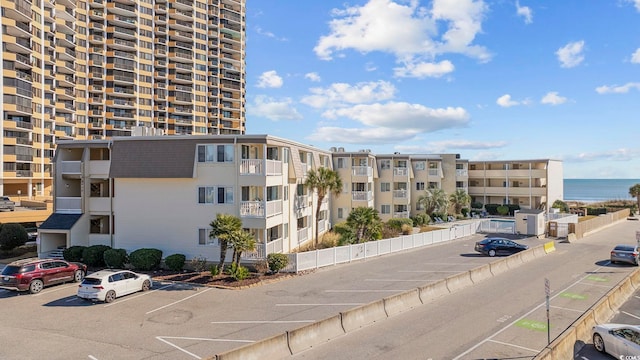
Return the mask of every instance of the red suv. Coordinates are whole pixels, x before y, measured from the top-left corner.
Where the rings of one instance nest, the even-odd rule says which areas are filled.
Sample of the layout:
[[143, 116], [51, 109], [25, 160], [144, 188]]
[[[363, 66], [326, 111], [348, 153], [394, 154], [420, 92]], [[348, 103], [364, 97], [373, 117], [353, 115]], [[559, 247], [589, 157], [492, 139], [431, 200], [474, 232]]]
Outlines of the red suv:
[[28, 291], [33, 294], [40, 292], [46, 286], [70, 281], [79, 282], [83, 279], [87, 269], [86, 264], [65, 261], [56, 259], [47, 259], [29, 258], [15, 261], [6, 266], [0, 276], [0, 288], [19, 291]]

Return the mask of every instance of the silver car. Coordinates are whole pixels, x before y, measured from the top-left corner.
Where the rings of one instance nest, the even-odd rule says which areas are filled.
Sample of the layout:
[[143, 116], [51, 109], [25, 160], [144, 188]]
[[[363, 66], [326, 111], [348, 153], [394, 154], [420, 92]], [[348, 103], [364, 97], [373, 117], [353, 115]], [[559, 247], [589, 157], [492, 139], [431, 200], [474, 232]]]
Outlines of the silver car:
[[611, 263], [622, 262], [629, 263], [633, 265], [639, 265], [639, 253], [637, 245], [616, 245], [610, 254]]
[[592, 336], [594, 347], [599, 351], [603, 353], [607, 353], [613, 356], [617, 359], [627, 356], [640, 354], [640, 326], [620, 324], [602, 324], [592, 327]]

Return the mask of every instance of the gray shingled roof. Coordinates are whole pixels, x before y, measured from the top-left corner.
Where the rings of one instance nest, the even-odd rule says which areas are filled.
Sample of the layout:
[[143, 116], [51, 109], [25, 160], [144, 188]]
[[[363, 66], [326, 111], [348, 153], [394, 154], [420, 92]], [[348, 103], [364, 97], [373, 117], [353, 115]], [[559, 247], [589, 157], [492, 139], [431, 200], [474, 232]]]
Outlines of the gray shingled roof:
[[82, 214], [68, 214], [52, 213], [39, 227], [39, 229], [62, 230], [68, 230], [72, 228], [75, 223], [79, 220]]
[[192, 178], [194, 174], [196, 147], [197, 143], [203, 141], [199, 139], [175, 141], [165, 138], [161, 141], [148, 139], [121, 141], [114, 141], [112, 147], [112, 155], [110, 173], [110, 178]]

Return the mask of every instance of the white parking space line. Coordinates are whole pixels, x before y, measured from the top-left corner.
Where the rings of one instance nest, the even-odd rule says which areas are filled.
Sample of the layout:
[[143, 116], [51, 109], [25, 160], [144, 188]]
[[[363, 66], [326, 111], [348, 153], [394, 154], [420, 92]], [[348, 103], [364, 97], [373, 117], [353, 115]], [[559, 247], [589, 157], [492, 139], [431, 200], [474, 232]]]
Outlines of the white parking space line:
[[478, 265], [482, 265], [485, 263], [473, 263], [469, 262], [453, 263], [434, 263], [430, 262], [428, 263], [423, 263], [424, 265], [428, 265], [447, 266], [459, 266]]
[[158, 311], [176, 304], [187, 300], [191, 298], [202, 294], [207, 292], [213, 288], [208, 288], [204, 290], [180, 300], [174, 302], [166, 305], [147, 312], [145, 314], [147, 315], [152, 313]]
[[312, 323], [316, 321], [314, 320], [292, 320], [290, 321], [229, 321], [211, 322], [211, 324], [277, 324], [298, 323]]
[[381, 292], [402, 292], [407, 290], [405, 289], [398, 289], [378, 290], [372, 290], [367, 289], [363, 290], [325, 290], [325, 292], [334, 293], [362, 293]]
[[290, 304], [275, 304], [275, 306], [280, 306], [284, 307], [289, 306], [358, 306], [366, 304], [364, 303], [300, 303], [298, 304], [292, 303]]
[[636, 315], [629, 313], [625, 311], [622, 311], [620, 312], [626, 315], [630, 316], [636, 319], [640, 319], [640, 317]]
[[88, 355], [88, 358], [92, 360], [99, 360], [97, 358], [91, 355]]
[[74, 285], [60, 286], [55, 286], [42, 291], [39, 293], [31, 295], [36, 297], [39, 296], [40, 296], [58, 291], [71, 288], [74, 287], [78, 287], [78, 284], [72, 284]]
[[[540, 304], [524, 314], [523, 315], [501, 329], [497, 331], [483, 340], [479, 341], [478, 343], [467, 350], [453, 359], [453, 360], [457, 360], [462, 358], [481, 346], [485, 343], [491, 341], [495, 342], [493, 338], [515, 325], [519, 321], [525, 318], [534, 312], [541, 308], [546, 306], [546, 301]], [[572, 284], [558, 291], [557, 294], [553, 295], [549, 300], [553, 300], [559, 296], [564, 292], [580, 283], [589, 276], [591, 276], [595, 272], [592, 271], [580, 278]], [[594, 270], [597, 271], [603, 267], [599, 267]], [[536, 352], [540, 352], [537, 349]]]
[[537, 350], [536, 350], [513, 344], [508, 343], [495, 340], [488, 340], [491, 342], [499, 344], [513, 347], [525, 350], [530, 351], [537, 354], [538, 353], [541, 351]]
[[640, 296], [635, 296], [634, 294], [634, 298], [639, 299], [640, 299]]
[[459, 270], [443, 271], [433, 270], [435, 271], [425, 270], [415, 270], [411, 271], [397, 271], [400, 273], [457, 273], [461, 272]]
[[566, 308], [557, 306], [551, 306], [550, 304], [550, 308], [554, 308], [562, 310], [571, 311], [580, 313], [584, 313], [586, 311], [582, 310]]
[[112, 306], [131, 300], [144, 296], [149, 295], [157, 291], [173, 286], [175, 284], [169, 284], [157, 289], [151, 290], [135, 296], [125, 298], [109, 304], [105, 304], [104, 307], [108, 307]]
[[413, 280], [409, 279], [366, 279], [363, 281], [376, 282], [432, 282], [436, 280], [418, 279]]
[[186, 350], [165, 339], [180, 340], [190, 340], [203, 341], [226, 342], [252, 343], [256, 341], [246, 340], [220, 339], [195, 338], [184, 337], [156, 336], [156, 340], [157, 339], [176, 349], [197, 359], [202, 359], [201, 357]]

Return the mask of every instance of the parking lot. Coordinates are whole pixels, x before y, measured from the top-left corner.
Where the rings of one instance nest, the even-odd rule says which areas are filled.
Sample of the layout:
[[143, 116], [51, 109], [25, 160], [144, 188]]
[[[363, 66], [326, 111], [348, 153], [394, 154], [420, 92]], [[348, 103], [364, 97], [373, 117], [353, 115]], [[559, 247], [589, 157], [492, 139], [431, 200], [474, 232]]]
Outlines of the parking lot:
[[[228, 290], [162, 282], [155, 283], [151, 291], [138, 293], [117, 299], [109, 304], [90, 302], [76, 298], [77, 284], [65, 284], [47, 288], [37, 295], [20, 294], [0, 289], [0, 335], [4, 341], [0, 351], [0, 358], [87, 358], [96, 360], [109, 359], [200, 359], [305, 325], [360, 305], [468, 270], [495, 260], [475, 253], [473, 249], [474, 244], [483, 235], [475, 235], [465, 239], [339, 266], [275, 283], [243, 290]], [[534, 246], [544, 243], [537, 239], [523, 239], [522, 243]]]

